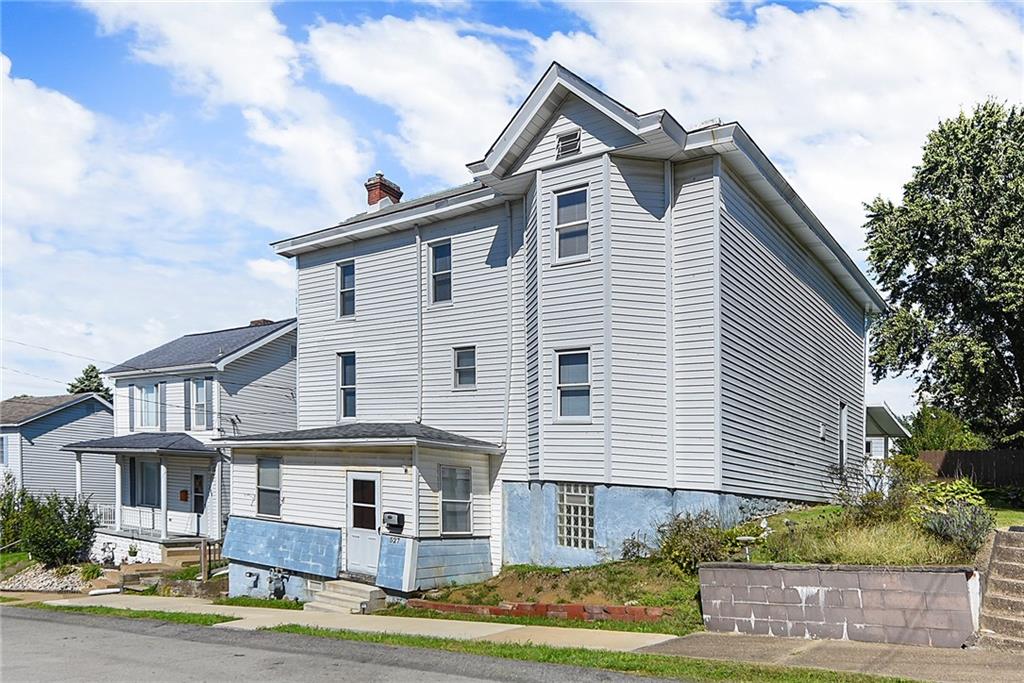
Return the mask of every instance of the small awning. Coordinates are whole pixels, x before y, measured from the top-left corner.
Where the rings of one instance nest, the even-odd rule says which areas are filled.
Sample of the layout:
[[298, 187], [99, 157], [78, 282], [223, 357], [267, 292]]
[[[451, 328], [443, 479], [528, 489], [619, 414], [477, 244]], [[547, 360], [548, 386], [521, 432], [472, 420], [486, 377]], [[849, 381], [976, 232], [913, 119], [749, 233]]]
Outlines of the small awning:
[[911, 434], [900, 419], [894, 414], [888, 406], [884, 405], [866, 406], [866, 418], [865, 431], [867, 437], [896, 437], [909, 438]]
[[197, 456], [208, 457], [217, 455], [220, 451], [210, 447], [186, 433], [140, 432], [119, 436], [78, 442], [66, 445], [61, 449], [67, 451], [112, 454], [132, 453], [158, 455]]
[[213, 440], [219, 446], [237, 448], [313, 448], [410, 446], [414, 445], [497, 455], [503, 453], [503, 449], [495, 444], [417, 423], [379, 422], [360, 422], [337, 425], [328, 427], [222, 438]]

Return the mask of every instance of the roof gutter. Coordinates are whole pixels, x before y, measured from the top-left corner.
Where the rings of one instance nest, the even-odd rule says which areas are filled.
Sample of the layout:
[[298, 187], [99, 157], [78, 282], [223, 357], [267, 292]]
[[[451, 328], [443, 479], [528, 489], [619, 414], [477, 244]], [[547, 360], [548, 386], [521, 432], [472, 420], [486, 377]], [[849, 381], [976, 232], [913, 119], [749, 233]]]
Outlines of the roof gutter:
[[376, 447], [391, 447], [414, 446], [499, 455], [504, 451], [499, 446], [461, 444], [408, 437], [397, 437], [389, 439], [308, 439], [286, 440], [215, 440], [218, 446], [236, 449], [286, 449], [291, 448], [324, 449]]
[[155, 448], [141, 448], [135, 447], [113, 448], [109, 447], [105, 448], [78, 447], [73, 444], [61, 448], [62, 451], [78, 453], [116, 454], [133, 453], [138, 453], [156, 455], [167, 455], [201, 457], [214, 457], [220, 453], [217, 451], [203, 451]]
[[218, 370], [217, 363], [200, 363], [196, 364], [163, 367], [147, 369], [137, 369], [114, 372], [106, 372], [100, 373], [105, 377], [116, 379], [143, 377], [159, 374], [163, 374], [179, 372], [190, 372], [202, 370]]

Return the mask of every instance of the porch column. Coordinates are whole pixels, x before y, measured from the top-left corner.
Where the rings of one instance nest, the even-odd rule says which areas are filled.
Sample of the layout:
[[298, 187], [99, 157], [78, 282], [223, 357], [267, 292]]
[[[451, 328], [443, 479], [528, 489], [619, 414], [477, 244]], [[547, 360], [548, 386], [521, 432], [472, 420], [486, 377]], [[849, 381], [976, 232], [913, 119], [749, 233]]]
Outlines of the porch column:
[[122, 456], [115, 454], [115, 496], [114, 519], [114, 527], [116, 531], [121, 531], [121, 518], [122, 496], [123, 467]]
[[76, 492], [76, 496], [79, 501], [81, 501], [83, 496], [82, 477], [82, 453], [79, 451], [75, 451], [75, 472]]
[[161, 497], [160, 501], [161, 523], [161, 538], [166, 539], [168, 536], [168, 473], [167, 469], [166, 458], [162, 456], [160, 458], [160, 483]]
[[207, 498], [216, 500], [213, 518], [214, 523], [213, 533], [210, 533], [210, 529], [207, 530], [207, 536], [214, 539], [220, 539], [222, 534], [222, 513], [224, 502], [222, 499], [222, 494], [223, 488], [221, 484], [223, 474], [222, 469], [222, 462], [223, 456], [219, 454], [215, 457], [214, 475], [211, 485], [211, 495]]

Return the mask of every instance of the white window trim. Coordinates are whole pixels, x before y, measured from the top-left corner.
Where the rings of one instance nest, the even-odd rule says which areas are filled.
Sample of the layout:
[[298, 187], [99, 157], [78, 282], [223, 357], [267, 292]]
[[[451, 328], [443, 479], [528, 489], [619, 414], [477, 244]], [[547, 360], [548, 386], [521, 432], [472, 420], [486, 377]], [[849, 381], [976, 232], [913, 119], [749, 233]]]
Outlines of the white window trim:
[[[255, 490], [254, 511], [256, 517], [267, 519], [280, 519], [284, 500], [283, 493], [284, 475], [283, 458], [276, 456], [256, 457]], [[259, 464], [261, 460], [276, 460], [278, 463], [278, 470], [279, 482], [277, 490], [278, 494], [278, 515], [273, 515], [259, 512], [259, 495], [261, 488], [269, 491], [276, 490], [272, 487], [266, 486], [260, 486], [259, 479]]]
[[[555, 422], [561, 424], [591, 424], [593, 417], [593, 383], [592, 368], [593, 356], [590, 347], [571, 347], [573, 348], [555, 349], [553, 363], [554, 399], [555, 404], [554, 413], [556, 417]], [[587, 382], [583, 384], [561, 384], [559, 376], [559, 356], [577, 353], [585, 353], [587, 357]], [[562, 388], [581, 388], [585, 387], [589, 390], [588, 411], [587, 416], [562, 416], [561, 411], [560, 392]]]
[[[452, 306], [454, 299], [454, 251], [452, 239], [449, 237], [445, 237], [427, 242], [428, 280], [427, 286], [428, 292], [428, 305], [432, 307], [439, 307]], [[450, 261], [449, 270], [445, 271], [434, 271], [434, 264], [433, 251], [434, 247], [445, 243], [449, 244], [449, 259]], [[449, 299], [440, 301], [435, 301], [434, 296], [434, 275], [445, 274], [446, 272], [449, 277], [449, 284], [450, 294]]]
[[0, 434], [0, 466], [9, 466], [9, 442], [10, 444], [9, 434]]
[[[190, 383], [192, 395], [190, 399], [192, 415], [191, 418], [191, 426], [193, 431], [207, 431], [212, 430], [212, 425], [206, 424], [207, 407], [212, 395], [211, 389], [212, 381], [207, 381], [205, 377], [192, 378]], [[203, 426], [202, 430], [197, 428], [198, 421], [197, 419], [200, 414], [198, 399], [198, 389], [197, 382], [202, 382], [204, 387], [205, 399], [203, 403], [202, 420]], [[212, 405], [209, 411], [212, 419]]]
[[[438, 491], [438, 501], [439, 525], [441, 536], [473, 536], [474, 524], [473, 477], [472, 466], [447, 465], [439, 464], [438, 467], [439, 484]], [[453, 499], [445, 500], [443, 490], [443, 483], [444, 479], [443, 474], [444, 469], [469, 470], [470, 492], [469, 500]], [[469, 521], [468, 530], [464, 531], [445, 531], [444, 526], [444, 502], [469, 503], [468, 511]]]
[[335, 275], [336, 283], [335, 292], [336, 296], [335, 319], [338, 320], [355, 318], [358, 310], [358, 297], [355, 298], [355, 309], [352, 313], [346, 314], [342, 314], [342, 295], [343, 291], [352, 291], [355, 296], [356, 292], [356, 283], [354, 282], [352, 288], [342, 289], [342, 268], [348, 265], [352, 265], [354, 270], [353, 275], [354, 280], [358, 277], [356, 272], [354, 259], [347, 259], [335, 263]]
[[845, 470], [849, 460], [848, 416], [849, 408], [847, 403], [840, 401], [838, 418], [839, 422], [838, 427], [838, 440], [837, 447], [838, 465], [841, 471]]
[[[136, 385], [136, 390], [138, 394], [136, 398], [137, 404], [137, 411], [136, 430], [158, 430], [160, 425], [159, 382]], [[155, 406], [155, 419], [154, 424], [145, 424], [145, 418], [147, 405], [151, 403]], [[153, 397], [152, 401], [145, 398], [145, 389], [153, 389]]]
[[[137, 458], [135, 462], [136, 471], [135, 478], [136, 489], [135, 494], [136, 503], [135, 507], [140, 508], [156, 509], [161, 508], [161, 498], [167, 493], [161, 490], [161, 482], [160, 461], [146, 458]], [[143, 501], [144, 495], [146, 489], [143, 477], [143, 471], [146, 464], [152, 465], [156, 465], [156, 500], [154, 504], [150, 504]]]
[[474, 363], [472, 367], [474, 371], [474, 376], [476, 379], [478, 366], [477, 357], [477, 347], [474, 345], [465, 345], [452, 348], [452, 388], [456, 391], [475, 391], [477, 388], [476, 380], [472, 385], [460, 385], [458, 382], [458, 369], [468, 369], [470, 366], [458, 366], [458, 351], [472, 350], [474, 355]]
[[[589, 184], [581, 186], [574, 186], [552, 192], [551, 204], [552, 234], [552, 266], [575, 264], [590, 261], [591, 257], [590, 247], [591, 243], [591, 189]], [[586, 216], [584, 220], [562, 224], [558, 224], [558, 198], [563, 195], [572, 193], [585, 190], [586, 196], [585, 206], [586, 210]], [[577, 227], [581, 225], [587, 225], [587, 248], [585, 253], [562, 258], [559, 252], [559, 232], [564, 229]]]
[[[356, 352], [347, 351], [336, 353], [336, 401], [337, 405], [336, 414], [336, 420], [338, 423], [355, 420], [359, 413], [358, 400], [358, 358]], [[343, 384], [343, 356], [351, 355], [354, 359], [356, 376], [356, 383], [351, 385]], [[344, 415], [344, 390], [350, 389], [356, 392], [356, 414], [348, 416]]]

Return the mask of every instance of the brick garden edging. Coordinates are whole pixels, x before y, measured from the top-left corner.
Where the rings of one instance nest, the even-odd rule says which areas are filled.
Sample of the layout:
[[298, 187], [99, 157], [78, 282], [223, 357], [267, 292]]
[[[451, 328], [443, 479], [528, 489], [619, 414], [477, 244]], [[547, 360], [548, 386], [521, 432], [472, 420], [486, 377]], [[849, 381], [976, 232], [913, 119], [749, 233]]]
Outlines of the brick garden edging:
[[636, 622], [656, 621], [671, 613], [670, 609], [655, 607], [607, 605], [537, 603], [505, 603], [495, 606], [445, 603], [421, 599], [410, 599], [405, 603], [408, 607], [426, 609], [444, 613], [460, 613], [487, 616], [532, 616], [590, 621], [609, 620]]
[[957, 648], [964, 644], [976, 631], [980, 606], [979, 574], [969, 567], [881, 567], [838, 565], [768, 565], [729, 563], [700, 564], [701, 603], [705, 627], [712, 631], [809, 638], [833, 639]]

